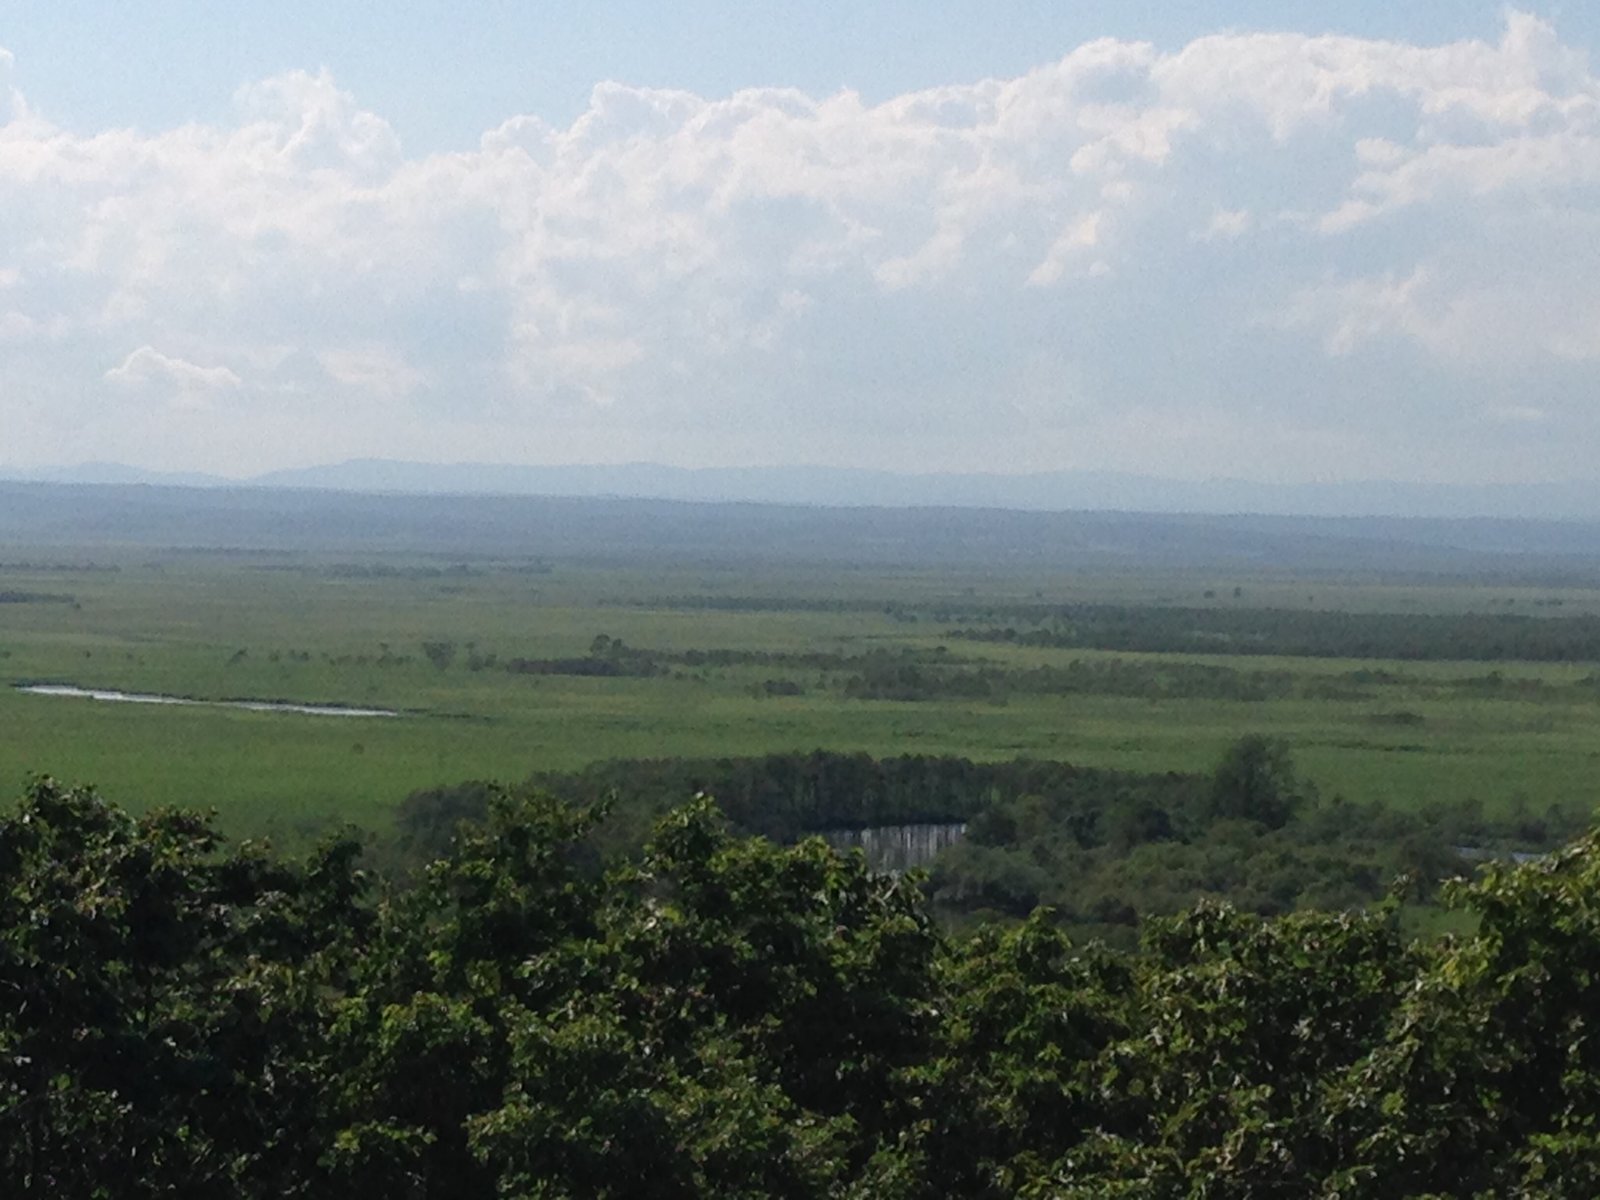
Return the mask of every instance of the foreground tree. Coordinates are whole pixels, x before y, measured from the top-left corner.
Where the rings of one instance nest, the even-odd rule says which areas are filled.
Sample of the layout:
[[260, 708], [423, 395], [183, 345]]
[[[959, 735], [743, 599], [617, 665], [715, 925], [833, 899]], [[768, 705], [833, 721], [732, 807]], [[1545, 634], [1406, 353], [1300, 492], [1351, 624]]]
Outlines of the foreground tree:
[[361, 905], [354, 842], [331, 843], [303, 864], [281, 862], [248, 845], [223, 855], [208, 822], [195, 814], [161, 812], [136, 820], [85, 792], [40, 780], [0, 830], [0, 1190], [8, 1195], [135, 1196], [199, 1189], [238, 1195], [294, 1194], [314, 1173], [317, 1132], [326, 1122], [319, 1095], [328, 1023], [327, 992], [340, 986], [369, 915]]
[[1147, 925], [1137, 954], [1076, 946], [1045, 914], [954, 942], [935, 931], [916, 881], [880, 876], [815, 840], [790, 848], [731, 836], [705, 799], [669, 814], [639, 860], [608, 868], [591, 849], [601, 810], [504, 795], [413, 888], [370, 896], [348, 841], [330, 843], [302, 862], [221, 844], [203, 817], [165, 812], [134, 819], [86, 792], [41, 780], [0, 824], [0, 1194], [78, 1197], [166, 1195], [456, 1197], [930, 1197], [1591, 1196], [1600, 1193], [1600, 1046], [1589, 1029], [1600, 1001], [1600, 840], [1589, 836], [1540, 863], [1496, 868], [1453, 891], [1479, 923], [1473, 935], [1410, 946], [1396, 932], [1396, 906], [1265, 919], [1213, 904]]

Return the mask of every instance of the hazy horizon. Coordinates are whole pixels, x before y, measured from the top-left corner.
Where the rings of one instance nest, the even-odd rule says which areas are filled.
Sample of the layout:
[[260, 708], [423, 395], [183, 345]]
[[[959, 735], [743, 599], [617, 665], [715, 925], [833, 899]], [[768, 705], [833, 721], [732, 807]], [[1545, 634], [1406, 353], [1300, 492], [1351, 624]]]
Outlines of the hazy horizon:
[[1600, 523], [1600, 489], [1587, 479], [1530, 484], [1423, 484], [1376, 480], [1284, 484], [1224, 478], [1188, 480], [1103, 471], [1066, 471], [1023, 473], [906, 473], [860, 468], [793, 466], [682, 468], [657, 463], [533, 465], [481, 463], [436, 464], [369, 459], [227, 477], [196, 472], [152, 472], [113, 462], [24, 471], [0, 466], [0, 481], [74, 486], [129, 485], [202, 489], [314, 490], [397, 497], [606, 498], [855, 509], [894, 508], [989, 509], [1039, 513], [1112, 512], [1202, 516], [1255, 515], [1273, 517], [1451, 519]]
[[666, 13], [642, 4], [495, 12], [474, 23], [430, 2], [403, 20], [378, 21], [348, 2], [136, 15], [103, 1], [73, 8], [22, 3], [0, 28], [0, 468], [23, 475], [93, 462], [242, 479], [352, 460], [554, 468], [656, 464], [674, 469], [852, 469], [921, 477], [1091, 472], [1201, 486], [1584, 486], [1598, 481], [1600, 352], [1600, 15], [1557, 4], [1276, 5], [1220, 0], [1183, 12], [961, 4], [752, 15], [722, 2]]

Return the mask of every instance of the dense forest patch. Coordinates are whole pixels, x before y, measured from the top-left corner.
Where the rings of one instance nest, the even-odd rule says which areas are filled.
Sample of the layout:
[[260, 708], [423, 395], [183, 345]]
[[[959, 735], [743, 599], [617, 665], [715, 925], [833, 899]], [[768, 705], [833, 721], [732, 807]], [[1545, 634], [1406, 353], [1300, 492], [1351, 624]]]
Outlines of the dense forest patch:
[[[1047, 905], [1058, 923], [1131, 945], [1141, 918], [1176, 913], [1202, 900], [1220, 900], [1265, 917], [1308, 908], [1354, 909], [1382, 899], [1400, 877], [1410, 879], [1412, 900], [1430, 904], [1440, 882], [1471, 868], [1463, 849], [1478, 857], [1544, 851], [1585, 829], [1592, 815], [1582, 806], [1486, 815], [1481, 805], [1461, 799], [1407, 811], [1324, 796], [1299, 776], [1284, 743], [1249, 735], [1233, 745], [1209, 774], [1128, 772], [1033, 760], [978, 762], [955, 756], [904, 755], [887, 758], [825, 752], [705, 759], [610, 760], [573, 773], [541, 773], [527, 787], [578, 807], [607, 807], [610, 819], [593, 834], [599, 853], [626, 856], [643, 845], [653, 824], [685, 796], [711, 796], [735, 831], [788, 843], [836, 829], [963, 823], [967, 836], [932, 861], [927, 888], [932, 912], [959, 923], [975, 917], [1022, 917]], [[399, 855], [413, 866], [444, 851], [459, 822], [484, 820], [500, 790], [484, 782], [414, 791], [398, 810]]]
[[874, 613], [903, 624], [931, 623], [946, 628], [948, 638], [1038, 647], [1160, 653], [1444, 661], [1600, 662], [1600, 615], [1559, 615], [1560, 598], [1528, 601], [1531, 611], [1425, 612], [1371, 612], [1319, 607], [1265, 607], [1222, 597], [1207, 605], [1030, 602], [940, 599], [924, 601], [707, 594], [664, 596], [613, 602], [631, 607], [669, 611], [759, 613]]
[[[1043, 647], [1172, 653], [1444, 661], [1600, 662], [1600, 616], [1532, 616], [1519, 613], [1374, 613], [1287, 608], [1090, 605], [1024, 605], [986, 609], [983, 625], [949, 630], [950, 638]], [[971, 620], [957, 611], [936, 613], [934, 618], [948, 622]]]

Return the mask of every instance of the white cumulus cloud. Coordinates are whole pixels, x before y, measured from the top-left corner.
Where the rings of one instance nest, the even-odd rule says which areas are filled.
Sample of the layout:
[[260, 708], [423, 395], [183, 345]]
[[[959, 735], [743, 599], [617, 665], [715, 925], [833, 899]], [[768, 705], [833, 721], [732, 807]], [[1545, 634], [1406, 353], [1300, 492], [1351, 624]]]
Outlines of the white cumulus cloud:
[[[1490, 37], [1439, 46], [1248, 31], [1201, 38], [1173, 51], [1107, 39], [1072, 48], [1019, 78], [952, 83], [869, 105], [858, 95], [757, 88], [720, 97], [602, 82], [569, 127], [515, 114], [466, 152], [408, 157], [393, 128], [325, 73], [293, 72], [240, 89], [229, 121], [148, 132], [64, 130], [23, 100], [27, 68], [0, 50], [0, 420], [34, 456], [154, 459], [182, 452], [166, 430], [118, 425], [116, 392], [138, 388], [190, 409], [230, 397], [204, 445], [212, 466], [241, 471], [344, 455], [853, 462], [936, 468], [1104, 466], [1195, 474], [1253, 473], [1269, 446], [1278, 476], [1327, 468], [1328, 446], [1339, 446], [1346, 474], [1478, 469], [1520, 436], [1527, 459], [1574, 471], [1600, 451], [1600, 415], [1572, 397], [1593, 392], [1600, 360], [1600, 78], [1548, 23], [1514, 11]], [[1483, 412], [1540, 412], [1485, 433]]]
[[104, 372], [105, 382], [124, 388], [148, 389], [162, 393], [175, 407], [204, 407], [215, 394], [239, 388], [243, 382], [232, 370], [224, 366], [202, 366], [178, 357], [168, 356], [146, 344], [133, 351], [117, 366]]

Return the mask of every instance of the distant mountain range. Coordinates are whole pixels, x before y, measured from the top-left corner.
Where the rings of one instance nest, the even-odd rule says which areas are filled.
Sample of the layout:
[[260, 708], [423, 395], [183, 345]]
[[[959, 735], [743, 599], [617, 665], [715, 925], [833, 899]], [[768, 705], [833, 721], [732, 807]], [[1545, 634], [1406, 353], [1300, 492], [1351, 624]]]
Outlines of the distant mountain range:
[[1036, 574], [1079, 570], [1272, 571], [1396, 580], [1466, 578], [1541, 586], [1593, 586], [1600, 577], [1600, 521], [1126, 512], [1102, 510], [1048, 511], [990, 507], [787, 505], [621, 497], [403, 493], [300, 487], [202, 487], [117, 483], [0, 482], [0, 546], [117, 553], [142, 548], [215, 554], [322, 555], [332, 558], [392, 553], [462, 564], [475, 560], [547, 565], [553, 562], [638, 563], [797, 570], [862, 566]]
[[680, 468], [653, 464], [546, 466], [465, 463], [435, 464], [373, 459], [265, 473], [244, 480], [198, 473], [164, 473], [107, 462], [32, 471], [0, 467], [0, 478], [44, 482], [321, 490], [395, 494], [614, 497], [844, 507], [934, 507], [1324, 516], [1475, 517], [1600, 520], [1600, 481], [1488, 485], [1415, 483], [1391, 481], [1277, 484], [1225, 479], [1186, 481], [1108, 472], [1067, 471], [1012, 475], [993, 473], [912, 473], [825, 467]]

